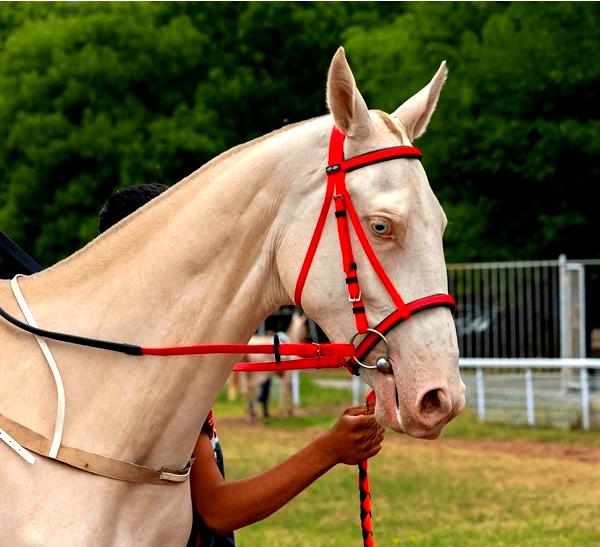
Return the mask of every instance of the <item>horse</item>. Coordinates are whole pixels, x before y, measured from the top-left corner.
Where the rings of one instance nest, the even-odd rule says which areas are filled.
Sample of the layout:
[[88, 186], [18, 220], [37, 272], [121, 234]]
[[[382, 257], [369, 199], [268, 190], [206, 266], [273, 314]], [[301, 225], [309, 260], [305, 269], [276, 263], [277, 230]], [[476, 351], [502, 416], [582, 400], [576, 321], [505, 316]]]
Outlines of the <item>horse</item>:
[[[248, 341], [260, 322], [279, 306], [293, 303], [295, 287], [323, 200], [331, 128], [344, 136], [343, 151], [347, 159], [375, 149], [409, 145], [425, 131], [448, 73], [444, 62], [428, 85], [390, 114], [367, 108], [341, 47], [331, 60], [326, 91], [329, 114], [285, 127], [221, 154], [77, 252], [49, 268], [20, 280], [20, 288], [39, 325], [50, 330], [158, 345], [174, 345], [192, 341], [207, 343], [242, 343]], [[166, 465], [180, 469], [185, 468], [205, 417], [233, 368], [237, 356], [136, 357], [49, 341], [63, 379], [66, 404], [61, 445], [156, 468]], [[20, 545], [185, 545], [190, 530], [192, 513], [188, 482], [141, 484], [103, 477], [40, 455], [32, 466], [0, 442], [3, 465], [0, 471], [0, 543]], [[347, 186], [372, 249], [393, 284], [407, 301], [433, 293], [446, 293], [448, 286], [442, 243], [446, 219], [419, 161], [398, 157], [392, 161], [377, 162], [347, 174]], [[389, 331], [389, 371], [360, 367], [360, 373], [376, 393], [376, 419], [387, 428], [420, 438], [435, 438], [464, 405], [464, 387], [458, 369], [458, 345], [451, 310], [437, 305]], [[0, 320], [0, 414], [49, 439], [55, 427], [57, 396], [53, 379], [33, 336]], [[332, 340], [348, 342], [356, 331], [342, 268], [334, 216], [328, 215], [309, 270], [305, 275], [302, 306]], [[354, 267], [359, 269], [368, 324], [376, 325], [395, 307], [363, 252], [356, 252]], [[8, 281], [0, 281], [0, 305], [13, 316], [22, 317]]]

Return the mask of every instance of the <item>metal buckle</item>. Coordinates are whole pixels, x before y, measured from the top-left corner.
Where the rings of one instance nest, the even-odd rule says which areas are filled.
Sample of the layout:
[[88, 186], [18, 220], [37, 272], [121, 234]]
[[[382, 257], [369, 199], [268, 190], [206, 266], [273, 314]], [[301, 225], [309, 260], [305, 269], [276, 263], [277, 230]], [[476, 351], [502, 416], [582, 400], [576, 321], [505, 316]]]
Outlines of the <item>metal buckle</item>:
[[313, 345], [317, 347], [316, 348], [317, 353], [316, 357], [320, 359], [321, 357], [321, 347], [320, 343], [312, 342]]
[[[388, 373], [392, 372], [390, 361], [390, 354], [389, 343], [384, 335], [375, 329], [368, 328], [367, 332], [371, 333], [379, 337], [381, 341], [385, 344], [385, 355], [377, 357], [375, 365], [368, 365], [359, 361], [354, 355], [352, 358], [358, 366], [372, 370], [378, 369], [382, 372]], [[357, 333], [351, 338], [350, 343], [354, 344], [355, 339], [362, 333]]]
[[195, 457], [192, 457], [188, 463], [185, 469], [180, 470], [178, 469], [173, 469], [165, 467], [161, 468], [159, 478], [162, 480], [174, 482], [182, 482], [187, 481], [189, 477], [191, 472], [192, 465], [195, 461]]
[[[348, 297], [348, 301], [351, 303], [356, 303], [360, 301], [362, 297], [362, 293], [360, 289], [359, 291], [359, 295], [355, 298], [354, 298], [350, 296]], [[369, 331], [372, 329], [368, 329]], [[376, 330], [375, 332], [377, 332]]]

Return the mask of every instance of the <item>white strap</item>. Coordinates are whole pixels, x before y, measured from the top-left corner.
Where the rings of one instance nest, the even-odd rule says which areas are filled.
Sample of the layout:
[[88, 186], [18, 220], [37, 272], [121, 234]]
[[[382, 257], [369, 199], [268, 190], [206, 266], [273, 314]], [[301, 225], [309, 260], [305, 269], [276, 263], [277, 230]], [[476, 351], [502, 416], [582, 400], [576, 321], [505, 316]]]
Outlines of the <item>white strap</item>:
[[5, 431], [0, 427], [0, 440], [4, 441], [5, 443], [30, 464], [34, 464], [36, 460], [34, 456], [26, 449], [23, 447], [16, 441]]
[[[34, 334], [42, 352], [45, 357], [52, 372], [56, 386], [57, 392], [57, 411], [53, 438], [48, 456], [51, 458], [56, 458], [61, 442], [64, 424], [65, 408], [65, 397], [63, 384], [59, 369], [45, 339]], [[11, 288], [25, 318], [29, 325], [34, 327], [39, 328], [37, 323], [20, 289], [17, 279], [21, 274], [16, 274], [11, 281]]]

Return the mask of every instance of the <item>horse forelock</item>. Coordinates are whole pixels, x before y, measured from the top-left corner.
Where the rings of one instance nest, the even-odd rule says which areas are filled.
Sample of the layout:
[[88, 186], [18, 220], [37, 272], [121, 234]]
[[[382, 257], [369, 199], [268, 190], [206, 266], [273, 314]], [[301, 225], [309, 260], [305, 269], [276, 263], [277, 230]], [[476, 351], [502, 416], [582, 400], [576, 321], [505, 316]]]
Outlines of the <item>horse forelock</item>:
[[402, 143], [407, 145], [410, 144], [410, 140], [408, 137], [406, 130], [399, 121], [393, 119], [391, 116], [384, 112], [379, 110], [372, 110], [373, 113], [376, 114], [390, 132], [399, 138]]

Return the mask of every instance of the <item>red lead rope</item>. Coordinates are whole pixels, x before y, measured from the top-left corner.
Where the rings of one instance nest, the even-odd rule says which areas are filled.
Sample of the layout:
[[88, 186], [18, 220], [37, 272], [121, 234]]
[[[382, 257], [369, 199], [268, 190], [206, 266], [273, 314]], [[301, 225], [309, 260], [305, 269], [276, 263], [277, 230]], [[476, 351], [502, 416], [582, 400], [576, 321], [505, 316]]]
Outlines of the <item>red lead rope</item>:
[[[368, 476], [368, 460], [364, 460], [358, 464], [358, 480], [360, 504], [360, 513], [361, 527], [364, 547], [375, 547], [372, 526], [372, 516], [370, 486]], [[375, 392], [371, 391], [367, 394], [366, 401], [366, 413], [370, 414], [374, 412], [375, 400]]]

